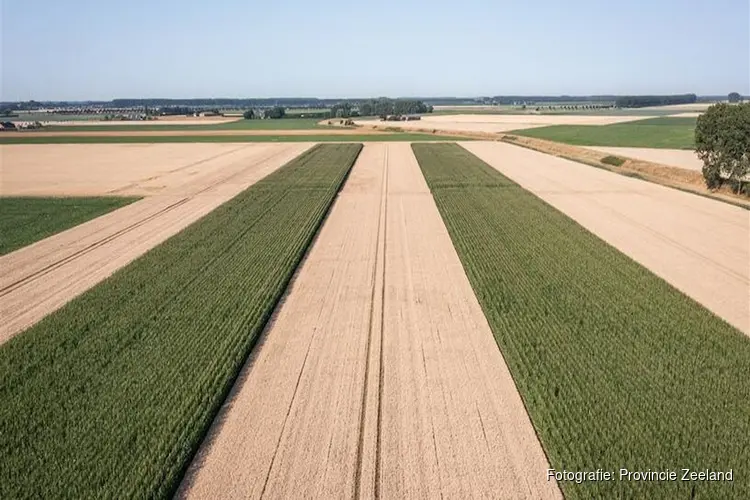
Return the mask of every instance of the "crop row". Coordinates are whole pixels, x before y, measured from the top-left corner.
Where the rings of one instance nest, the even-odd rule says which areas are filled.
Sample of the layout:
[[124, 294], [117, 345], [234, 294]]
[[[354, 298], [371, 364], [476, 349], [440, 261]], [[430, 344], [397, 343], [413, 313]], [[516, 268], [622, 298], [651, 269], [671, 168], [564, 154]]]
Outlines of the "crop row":
[[0, 498], [37, 497], [104, 498], [169, 496], [177, 487], [183, 473], [345, 179], [362, 146], [356, 143], [317, 146], [256, 184], [0, 348]]
[[608, 481], [583, 483], [565, 482], [560, 485], [568, 498], [691, 498], [750, 498], [750, 342], [744, 335], [543, 201], [529, 193], [456, 144], [414, 144], [413, 149], [474, 290], [494, 334], [553, 468], [576, 471], [663, 470], [698, 469], [733, 470], [734, 482], [708, 482]]

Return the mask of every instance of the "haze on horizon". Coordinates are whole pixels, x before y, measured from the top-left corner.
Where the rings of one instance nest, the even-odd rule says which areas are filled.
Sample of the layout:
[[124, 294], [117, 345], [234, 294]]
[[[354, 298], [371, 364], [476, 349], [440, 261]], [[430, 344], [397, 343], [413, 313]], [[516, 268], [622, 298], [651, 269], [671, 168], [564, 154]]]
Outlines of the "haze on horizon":
[[33, 0], [0, 0], [2, 36], [0, 101], [107, 100], [114, 98], [305, 97], [560, 95], [696, 93], [702, 95], [750, 94], [750, 4], [747, 0], [602, 2], [595, 0], [515, 2], [503, 0], [380, 2], [377, 6], [337, 0], [314, 4], [297, 0], [283, 0], [259, 6], [237, 0], [215, 2], [165, 0], [161, 1]]

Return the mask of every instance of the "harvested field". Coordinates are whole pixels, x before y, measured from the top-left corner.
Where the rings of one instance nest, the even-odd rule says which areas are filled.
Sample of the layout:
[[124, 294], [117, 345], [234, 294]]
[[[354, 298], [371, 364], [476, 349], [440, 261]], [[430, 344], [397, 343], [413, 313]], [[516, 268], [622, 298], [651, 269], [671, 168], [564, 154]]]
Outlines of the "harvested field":
[[547, 461], [432, 199], [407, 144], [367, 144], [313, 246], [252, 357], [246, 365], [178, 492], [178, 496], [201, 498], [229, 497], [318, 498], [463, 498], [486, 496], [501, 498], [560, 498], [556, 483], [546, 481]]
[[162, 116], [155, 120], [142, 121], [136, 120], [129, 121], [127, 120], [112, 120], [108, 121], [102, 120], [76, 120], [54, 121], [42, 121], [43, 125], [54, 126], [74, 127], [83, 126], [100, 126], [104, 127], [131, 126], [137, 127], [154, 125], [159, 126], [182, 125], [215, 125], [229, 123], [238, 121], [238, 117], [208, 117], [204, 118], [184, 116]]
[[359, 129], [361, 133], [330, 134], [323, 130], [312, 130], [307, 134], [283, 134], [283, 131], [267, 130], [263, 135], [255, 134], [239, 134], [229, 135], [221, 133], [206, 135], [184, 135], [162, 134], [153, 135], [148, 132], [129, 135], [122, 135], [117, 133], [101, 136], [91, 136], [83, 133], [74, 135], [67, 134], [57, 135], [44, 134], [36, 136], [29, 136], [25, 133], [8, 133], [0, 134], [0, 145], [86, 144], [142, 144], [165, 143], [244, 143], [252, 142], [259, 143], [290, 142], [343, 142], [352, 143], [356, 142], [395, 141], [421, 141], [468, 140], [460, 135], [453, 137], [449, 136], [433, 135], [426, 133], [392, 133], [388, 131], [381, 133]]
[[0, 348], [0, 451], [0, 498], [46, 497], [109, 498], [165, 498], [171, 495], [249, 353], [351, 168], [362, 145], [318, 145], [246, 190], [202, 219]]
[[643, 148], [613, 147], [590, 147], [590, 149], [611, 154], [623, 156], [682, 168], [690, 170], [701, 171], [703, 163], [697, 156], [694, 151], [689, 150], [669, 149]]
[[[214, 147], [212, 152], [209, 145], [193, 145], [182, 151], [173, 147], [151, 146], [134, 150], [136, 155], [129, 155], [127, 147], [98, 147], [81, 151], [78, 146], [68, 146], [70, 155], [59, 164], [63, 173], [68, 172], [72, 182], [85, 178], [74, 158], [91, 158], [92, 165], [107, 156], [116, 160], [100, 166], [100, 176], [88, 181], [84, 190], [52, 184], [50, 189], [61, 189], [65, 192], [110, 192], [145, 193], [152, 182], [162, 187], [162, 194], [148, 197], [0, 258], [0, 315], [5, 319], [0, 326], [0, 343], [4, 342], [104, 279], [133, 260], [186, 227], [309, 148], [310, 144], [266, 145]], [[36, 153], [33, 148], [19, 147], [21, 156], [28, 165], [34, 165], [33, 158], [39, 158], [36, 164], [54, 166], [54, 148]], [[28, 178], [24, 179], [18, 166], [26, 163], [5, 162], [14, 173], [14, 189], [21, 190], [46, 176], [32, 169]], [[161, 171], [161, 177], [136, 182], [155, 166]], [[108, 178], [108, 171], [123, 174], [124, 178]], [[128, 171], [131, 164], [135, 173]]]
[[[566, 498], [747, 498], [750, 493], [750, 450], [744, 437], [750, 434], [750, 386], [745, 379], [750, 370], [750, 339], [561, 213], [458, 146], [447, 144], [414, 144], [414, 149], [470, 280], [498, 342], [553, 467], [559, 471], [614, 471], [614, 481], [561, 481]], [[595, 192], [583, 183], [586, 177], [567, 174], [584, 187], [575, 193], [549, 183], [539, 196], [564, 193], [567, 198], [615, 197], [627, 193], [600, 186]], [[545, 177], [544, 173], [513, 155], [513, 147], [501, 145], [494, 157], [499, 168]], [[678, 481], [617, 480], [620, 467], [633, 471], [678, 471]], [[681, 468], [734, 472], [734, 481], [680, 481]], [[605, 206], [587, 206], [589, 212], [605, 220], [611, 212]], [[636, 241], [644, 236], [621, 225], [617, 229]], [[566, 171], [564, 165], [556, 165], [555, 171]], [[639, 207], [642, 200], [629, 200]]]
[[533, 151], [503, 143], [487, 143], [471, 142], [462, 145], [510, 178], [572, 218], [584, 227], [646, 267], [684, 293], [748, 335], [750, 331], [750, 227], [748, 211], [730, 205]]
[[271, 152], [291, 148], [297, 152], [311, 144], [292, 145], [248, 144], [194, 144], [128, 144], [4, 145], [0, 146], [2, 161], [2, 194], [9, 196], [69, 196], [183, 194], [212, 180], [229, 166], [243, 167]]

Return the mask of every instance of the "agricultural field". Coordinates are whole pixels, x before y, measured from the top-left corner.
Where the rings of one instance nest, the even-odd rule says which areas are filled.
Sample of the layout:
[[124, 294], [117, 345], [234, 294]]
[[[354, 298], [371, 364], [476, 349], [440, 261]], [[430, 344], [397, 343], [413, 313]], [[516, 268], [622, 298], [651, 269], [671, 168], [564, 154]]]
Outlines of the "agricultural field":
[[607, 125], [595, 126], [577, 125], [556, 125], [538, 128], [509, 131], [514, 134], [581, 146], [602, 146], [648, 148], [685, 149], [693, 149], [695, 129], [697, 118], [693, 117], [659, 117], [623, 123], [616, 123]]
[[167, 496], [175, 489], [182, 473], [284, 289], [361, 149], [359, 144], [317, 146], [264, 179], [151, 252], [0, 348], [0, 392], [4, 403], [0, 409], [0, 445], [4, 453], [0, 466], [0, 497], [9, 498], [34, 495], [88, 497]]
[[190, 124], [182, 124], [178, 121], [160, 120], [158, 124], [147, 122], [131, 122], [123, 124], [111, 123], [97, 125], [55, 126], [45, 127], [44, 131], [55, 132], [89, 132], [104, 131], [108, 132], [129, 131], [191, 131], [232, 130], [304, 130], [326, 128], [318, 124], [319, 119], [309, 118], [286, 118], [282, 119], [255, 119], [251, 120], [239, 119], [204, 125]]
[[474, 498], [490, 495], [502, 498], [561, 498], [556, 483], [544, 480], [547, 461], [408, 143], [380, 143], [366, 145], [269, 327], [243, 371], [180, 487], [177, 497], [364, 498]]
[[694, 469], [735, 470], [734, 483], [688, 482], [561, 482], [566, 498], [618, 497], [667, 498], [685, 497], [736, 498], [750, 497], [750, 482], [745, 480], [750, 466], [750, 451], [741, 437], [750, 434], [750, 386], [742, 381], [750, 369], [750, 344], [747, 337], [567, 217], [462, 148], [451, 144], [414, 144], [413, 149], [454, 244], [553, 468], [570, 470], [669, 469], [686, 466]]
[[37, 133], [28, 132], [15, 134], [0, 134], [0, 145], [7, 144], [27, 145], [36, 144], [145, 144], [168, 143], [267, 143], [290, 142], [350, 142], [405, 141], [412, 142], [427, 141], [466, 140], [456, 136], [435, 134], [400, 132], [392, 133], [388, 132], [378, 133], [366, 130], [334, 129], [318, 134], [296, 134], [275, 133], [271, 131], [267, 134], [218, 133], [212, 134], [189, 133], [170, 135], [151, 133], [136, 134], [96, 132], [79, 134]]
[[64, 198], [14, 197], [1, 196], [0, 204], [0, 256], [92, 219], [136, 201], [139, 198], [129, 197]]
[[50, 196], [95, 196], [115, 192], [123, 196], [142, 196], [143, 199], [40, 241], [36, 244], [0, 258], [0, 344], [27, 328], [120, 269], [313, 146], [310, 142], [280, 144], [253, 144], [213, 145], [209, 144], [132, 146], [126, 145], [4, 146], [4, 188], [11, 194]]

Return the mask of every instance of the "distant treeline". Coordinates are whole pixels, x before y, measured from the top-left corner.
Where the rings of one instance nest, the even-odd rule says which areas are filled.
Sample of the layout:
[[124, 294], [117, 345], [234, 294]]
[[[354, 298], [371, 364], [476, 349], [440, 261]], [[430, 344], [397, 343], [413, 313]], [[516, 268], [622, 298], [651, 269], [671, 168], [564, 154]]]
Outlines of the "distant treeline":
[[652, 106], [672, 105], [683, 104], [689, 104], [697, 102], [697, 98], [696, 94], [680, 94], [682, 95], [640, 96], [628, 96], [618, 97], [615, 102], [616, 107], [625, 108], [636, 108]]
[[347, 101], [334, 104], [330, 109], [330, 117], [347, 118], [357, 116], [374, 116], [403, 115], [431, 113], [433, 109], [431, 105], [427, 105], [423, 101], [408, 99], [396, 99], [381, 98], [359, 101]]

